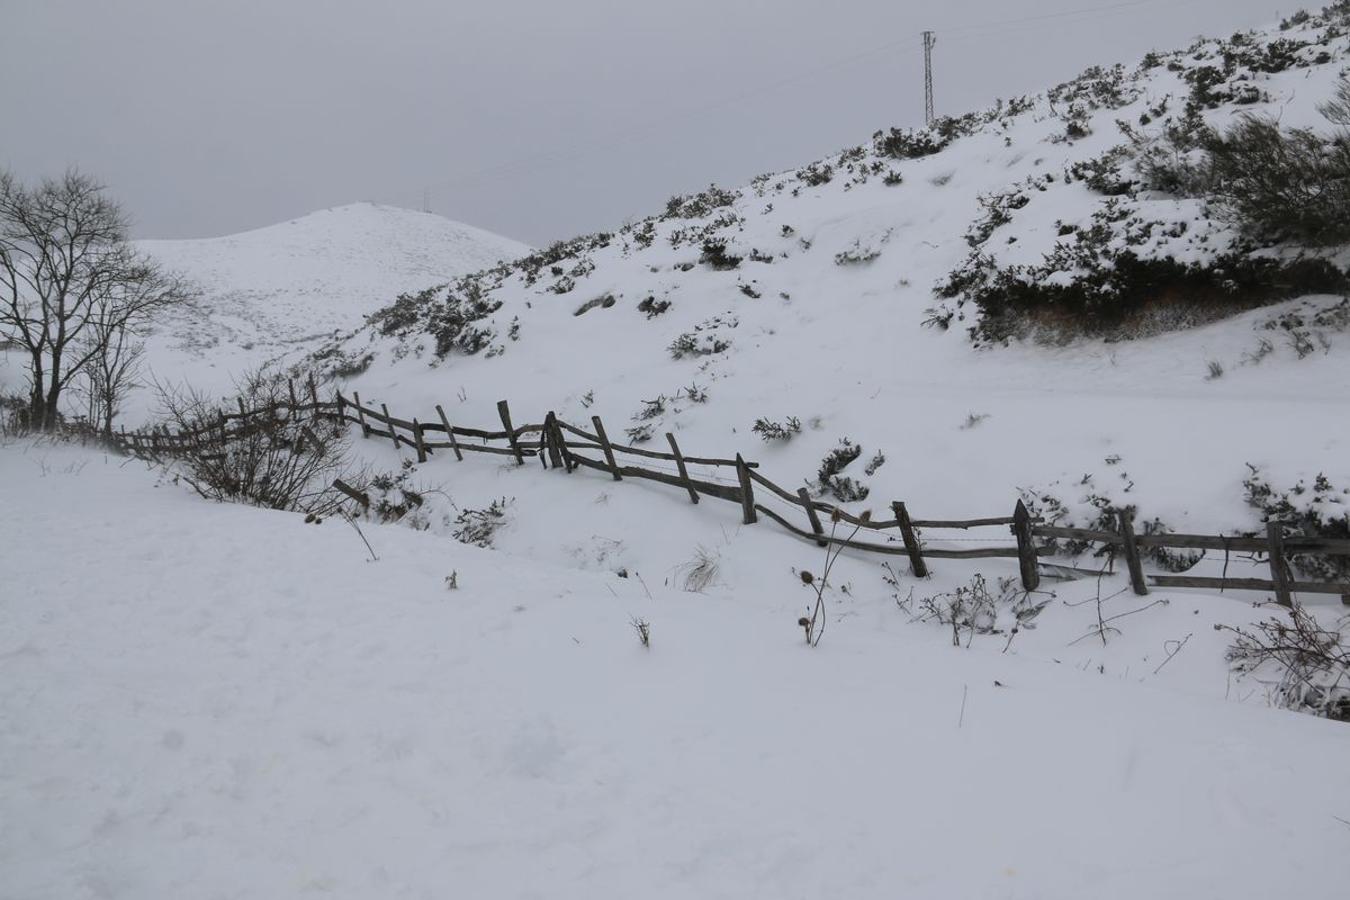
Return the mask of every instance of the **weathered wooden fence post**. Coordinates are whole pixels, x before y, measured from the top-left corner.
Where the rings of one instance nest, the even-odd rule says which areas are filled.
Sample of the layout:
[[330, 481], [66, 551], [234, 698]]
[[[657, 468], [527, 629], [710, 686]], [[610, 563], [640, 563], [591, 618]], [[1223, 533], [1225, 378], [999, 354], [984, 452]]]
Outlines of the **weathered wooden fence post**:
[[287, 380], [290, 403], [292, 411], [297, 411], [299, 406], [298, 397], [295, 388], [293, 378], [288, 378]]
[[463, 457], [458, 445], [453, 429], [441, 405], [437, 404], [436, 410], [446, 432], [453, 451], [457, 460], [462, 461]]
[[1036, 549], [1031, 529], [1031, 517], [1024, 503], [1019, 499], [1015, 508], [1012, 529], [1017, 539], [1020, 575], [1023, 587], [1028, 591], [1035, 590], [1039, 585], [1039, 576]]
[[742, 456], [739, 452], [736, 456], [736, 467], [740, 485], [741, 500], [743, 509], [743, 523], [752, 524], [757, 521], [757, 515], [754, 504], [753, 488], [749, 470]]
[[814, 504], [806, 488], [798, 488], [797, 494], [805, 511], [813, 531], [817, 536], [816, 542], [818, 546], [825, 547], [829, 545], [829, 541], [824, 538], [824, 531]]
[[320, 405], [317, 390], [316, 383], [313, 374], [309, 372], [308, 379], [308, 385], [312, 402], [315, 408], [316, 414]]
[[1284, 548], [1283, 525], [1278, 522], [1268, 522], [1267, 527], [1267, 539], [1270, 571], [1275, 588], [1277, 602], [1286, 607], [1292, 608], [1293, 602], [1289, 584], [1289, 573]]
[[520, 447], [511, 421], [508, 402], [504, 399], [497, 402], [498, 412], [505, 429], [511, 448], [519, 465], [524, 465], [523, 453]]
[[399, 449], [399, 442], [395, 426], [393, 425], [392, 418], [389, 412], [387, 405], [382, 403], [381, 408], [386, 427], [388, 427], [390, 436], [396, 451]]
[[592, 423], [613, 478], [616, 481], [621, 481], [622, 477], [613, 450], [612, 445], [607, 436], [606, 431], [599, 416], [595, 414], [592, 418]]
[[911, 566], [914, 575], [921, 578], [928, 577], [929, 573], [925, 562], [922, 557], [920, 544], [918, 540], [904, 502], [895, 501], [892, 506]]
[[699, 503], [699, 496], [693, 485], [688, 473], [686, 463], [673, 434], [668, 432], [666, 436], [675, 459], [680, 477], [690, 496], [691, 502], [695, 504]]
[[541, 443], [547, 451], [549, 464], [554, 468], [564, 467], [564, 463], [556, 432], [559, 431], [554, 411], [549, 411], [546, 416], [541, 436]]
[[1142, 596], [1149, 593], [1146, 581], [1143, 573], [1140, 555], [1133, 526], [1133, 511], [1127, 508], [1118, 512], [1119, 533], [1123, 544], [1123, 550], [1132, 588], [1135, 594]]
[[566, 436], [556, 416], [555, 415], [552, 425], [553, 442], [562, 460], [566, 472], [570, 473], [579, 467], [566, 445]]
[[423, 438], [422, 427], [416, 418], [413, 419], [413, 432], [418, 462], [424, 464], [427, 460], [427, 452]]
[[363, 438], [370, 438], [370, 428], [366, 421], [364, 412], [358, 392], [354, 391], [353, 395], [353, 399], [357, 413], [358, 423], [362, 430]]

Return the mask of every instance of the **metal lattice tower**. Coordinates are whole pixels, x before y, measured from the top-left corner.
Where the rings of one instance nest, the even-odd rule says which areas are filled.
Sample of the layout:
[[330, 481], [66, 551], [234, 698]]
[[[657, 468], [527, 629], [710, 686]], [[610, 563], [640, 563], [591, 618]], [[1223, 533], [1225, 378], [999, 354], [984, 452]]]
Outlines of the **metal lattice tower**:
[[924, 54], [925, 78], [925, 124], [931, 127], [935, 118], [933, 94], [932, 49], [936, 42], [935, 32], [925, 30], [922, 34]]

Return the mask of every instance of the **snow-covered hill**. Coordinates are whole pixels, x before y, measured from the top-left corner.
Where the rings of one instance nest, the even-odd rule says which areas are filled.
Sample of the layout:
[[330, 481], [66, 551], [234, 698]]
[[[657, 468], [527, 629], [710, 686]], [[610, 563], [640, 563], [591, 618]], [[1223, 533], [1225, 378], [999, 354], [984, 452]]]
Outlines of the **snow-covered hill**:
[[[671, 200], [665, 212], [605, 233], [577, 238], [426, 294], [404, 297], [358, 333], [325, 349], [322, 363], [350, 374], [347, 387], [425, 421], [439, 402], [458, 423], [491, 424], [500, 397], [532, 421], [548, 409], [582, 422], [598, 411], [615, 437], [628, 429], [633, 440], [677, 429], [687, 451], [758, 458], [782, 483], [812, 482], [821, 459], [845, 438], [865, 448], [849, 475], [870, 488], [872, 504], [904, 499], [925, 516], [1005, 515], [1020, 489], [1049, 492], [1085, 516], [1102, 503], [1133, 506], [1177, 529], [1215, 532], [1259, 524], [1243, 497], [1249, 462], [1281, 486], [1326, 473], [1340, 498], [1350, 482], [1348, 304], [1338, 295], [1301, 296], [1273, 282], [1255, 310], [1243, 296], [1229, 319], [1148, 297], [1140, 340], [1107, 337], [972, 343], [966, 332], [982, 315], [970, 298], [1000, 277], [1037, 286], [1074, 283], [1092, 274], [1086, 265], [1128, 246], [1148, 258], [1206, 265], [1241, 246], [1234, 229], [1196, 200], [1149, 190], [1133, 177], [1132, 138], [1204, 121], [1220, 128], [1250, 114], [1277, 115], [1286, 126], [1328, 127], [1317, 111], [1350, 61], [1350, 11], [1342, 4], [1322, 15], [1293, 17], [1280, 26], [1153, 55], [1133, 66], [1094, 69], [1068, 84], [914, 132], [887, 130], [830, 158], [744, 185]], [[759, 418], [802, 423], [792, 440], [764, 443], [751, 430]], [[1314, 253], [1343, 271], [1345, 250], [1333, 247]], [[1278, 245], [1249, 256], [1285, 256], [1308, 248]], [[871, 473], [856, 472], [879, 451], [888, 461]], [[1195, 327], [1167, 330], [1168, 314]]]
[[[360, 203], [319, 211], [289, 222], [224, 237], [194, 240], [142, 240], [136, 246], [169, 269], [180, 272], [201, 287], [201, 299], [164, 323], [149, 343], [149, 363], [158, 377], [188, 382], [215, 395], [229, 392], [233, 378], [250, 367], [361, 325], [362, 319], [401, 292], [448, 281], [530, 252], [526, 245], [437, 215], [381, 205]], [[133, 419], [147, 407], [131, 410]]]

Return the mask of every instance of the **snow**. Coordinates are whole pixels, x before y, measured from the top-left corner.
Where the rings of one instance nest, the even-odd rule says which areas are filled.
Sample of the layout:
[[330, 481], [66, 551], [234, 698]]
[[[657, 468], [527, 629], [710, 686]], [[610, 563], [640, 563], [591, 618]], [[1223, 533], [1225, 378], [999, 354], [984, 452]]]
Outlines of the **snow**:
[[[155, 376], [190, 383], [214, 396], [229, 394], [238, 376], [282, 354], [313, 347], [318, 341], [359, 326], [366, 315], [406, 291], [416, 291], [527, 253], [528, 245], [433, 214], [361, 202], [319, 211], [292, 221], [229, 236], [190, 240], [142, 240], [135, 246], [171, 271], [183, 274], [202, 289], [201, 300], [175, 315], [150, 341], [147, 358]], [[133, 425], [155, 411], [152, 392], [141, 392], [127, 412]]]
[[[337, 896], [342, 897], [986, 897], [991, 898], [1342, 897], [1350, 880], [1350, 729], [1270, 707], [1274, 672], [1238, 678], [1225, 662], [1229, 631], [1279, 613], [1257, 592], [1158, 591], [1136, 598], [1122, 573], [1042, 584], [1044, 611], [1021, 631], [952, 641], [950, 628], [921, 618], [923, 601], [973, 582], [1017, 578], [1015, 560], [933, 561], [926, 581], [861, 552], [841, 555], [826, 590], [827, 630], [819, 648], [805, 648], [797, 619], [814, 599], [799, 572], [821, 573], [822, 551], [765, 521], [743, 526], [739, 507], [653, 483], [440, 452], [425, 464], [352, 428], [352, 454], [373, 472], [406, 472], [427, 503], [398, 526], [360, 521], [378, 560], [348, 523], [203, 502], [166, 473], [78, 446], [0, 439], [0, 898]], [[983, 197], [1040, 183], [985, 244], [1005, 264], [1035, 264], [1056, 244], [1060, 223], [1088, 224], [1105, 200], [1060, 174], [1122, 141], [1116, 126], [1190, 90], [1179, 74], [1164, 66], [1130, 71], [1122, 107], [1090, 110], [1086, 139], [1064, 141], [1065, 119], [1044, 96], [926, 158], [886, 163], [904, 182], [853, 181], [842, 153], [827, 185], [773, 174], [702, 217], [647, 219], [539, 270], [537, 281], [501, 267], [481, 277], [496, 334], [485, 353], [437, 358], [430, 334], [386, 335], [361, 323], [400, 293], [451, 282], [530, 248], [432, 215], [362, 204], [223, 239], [141, 243], [142, 249], [203, 283], [206, 297], [150, 340], [154, 375], [224, 395], [241, 371], [277, 357], [302, 365], [320, 346], [370, 366], [336, 385], [401, 417], [493, 428], [504, 397], [517, 423], [602, 416], [612, 439], [645, 423], [699, 457], [743, 454], [783, 487], [813, 486], [820, 460], [846, 436], [864, 448], [846, 473], [871, 488], [857, 512], [903, 500], [918, 519], [1007, 516], [1022, 492], [1052, 493], [1079, 514], [1096, 494], [1178, 531], [1214, 534], [1259, 526], [1241, 485], [1254, 464], [1279, 488], [1324, 473], [1341, 491], [1350, 486], [1350, 361], [1344, 328], [1327, 324], [1303, 356], [1273, 319], [1334, 308], [1342, 298], [1313, 295], [1146, 339], [973, 349], [959, 319], [948, 333], [926, 328], [936, 285], [966, 258]], [[1254, 79], [1270, 99], [1206, 112], [1216, 124], [1243, 111], [1282, 111], [1286, 124], [1312, 124], [1346, 57], [1345, 37], [1330, 61]], [[1207, 241], [1160, 240], [1155, 251], [1197, 260], [1232, 238], [1193, 201], [1141, 196], [1140, 204]], [[490, 551], [454, 541], [455, 515], [502, 500], [508, 513]], [[1010, 546], [1006, 529], [924, 529], [931, 547]], [[1195, 572], [1264, 578], [1264, 562], [1209, 554]], [[701, 262], [702, 228], [711, 230], [742, 263], [722, 272]], [[764, 443], [751, 431], [757, 418], [802, 421], [791, 441]], [[1299, 598], [1328, 624], [1345, 612], [1333, 595]], [[706, 590], [683, 590], [700, 556], [717, 566]], [[1171, 57], [1188, 66], [1215, 61], [1212, 41]], [[709, 353], [674, 358], [668, 347], [686, 334]], [[651, 622], [652, 648], [639, 646], [632, 618]], [[734, 482], [729, 470], [693, 466], [695, 477]], [[127, 413], [132, 426], [151, 413], [145, 392]], [[672, 305], [658, 316], [636, 309], [648, 296]], [[21, 375], [12, 356], [0, 379], [9, 390]], [[880, 450], [887, 461], [870, 476], [860, 470]], [[665, 411], [638, 418], [660, 396]]]
[[[0, 896], [22, 898], [190, 896], [793, 897], [1342, 897], [1349, 869], [1350, 732], [1342, 725], [1080, 670], [983, 646], [955, 650], [887, 604], [857, 603], [814, 651], [802, 645], [785, 580], [767, 577], [765, 589], [680, 593], [647, 579], [580, 573], [451, 543], [401, 526], [363, 525], [379, 560], [374, 563], [347, 523], [205, 503], [135, 464], [77, 448], [19, 444], [0, 451], [8, 514], [0, 519], [9, 585], [23, 585], [0, 606]], [[628, 622], [635, 615], [651, 621], [652, 648], [643, 650]]]

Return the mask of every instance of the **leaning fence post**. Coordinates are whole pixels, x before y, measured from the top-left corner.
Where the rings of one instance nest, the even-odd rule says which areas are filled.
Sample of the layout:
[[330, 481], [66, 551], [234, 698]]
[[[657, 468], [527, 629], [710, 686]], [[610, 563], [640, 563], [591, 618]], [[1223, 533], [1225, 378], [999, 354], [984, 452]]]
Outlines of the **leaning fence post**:
[[308, 385], [312, 402], [316, 413], [319, 406], [319, 400], [315, 380], [313, 375], [311, 372], [308, 376]]
[[366, 421], [363, 408], [360, 401], [359, 392], [354, 391], [353, 398], [357, 414], [358, 422], [362, 430], [364, 438], [369, 438], [370, 434], [370, 428]]
[[897, 519], [897, 524], [901, 534], [911, 566], [912, 571], [915, 576], [920, 578], [927, 577], [929, 573], [925, 562], [922, 557], [921, 548], [908, 513], [905, 503], [897, 501], [892, 503], [892, 508]]
[[817, 536], [817, 544], [823, 547], [828, 546], [829, 542], [824, 536], [824, 531], [814, 504], [806, 488], [798, 488], [797, 494], [806, 513], [813, 531]]
[[441, 421], [446, 431], [452, 449], [458, 461], [462, 461], [463, 457], [458, 445], [454, 432], [441, 405], [437, 404], [436, 410]]
[[623, 479], [618, 467], [611, 443], [608, 438], [602, 422], [599, 416], [595, 414], [591, 420], [613, 478], [616, 482]]
[[511, 448], [514, 452], [518, 464], [523, 465], [524, 463], [523, 454], [519, 446], [510, 418], [508, 402], [504, 399], [497, 402], [497, 408], [508, 438]]
[[396, 430], [386, 404], [381, 403], [381, 408], [385, 422], [384, 423], [388, 428], [391, 439], [396, 449], [399, 450], [399, 441]]
[[673, 433], [667, 432], [666, 436], [673, 453], [681, 479], [689, 493], [691, 502], [695, 504], [699, 503], [699, 496], [693, 485], [688, 473], [686, 464]]
[[423, 439], [422, 428], [417, 419], [413, 418], [413, 432], [416, 450], [419, 464], [427, 462], [427, 453]]
[[580, 466], [573, 460], [573, 455], [568, 449], [564, 432], [558, 420], [555, 415], [552, 427], [554, 444], [557, 448], [562, 460], [566, 472], [570, 473]]
[[1128, 508], [1119, 511], [1118, 515], [1119, 531], [1123, 544], [1123, 550], [1132, 588], [1135, 594], [1142, 596], [1148, 594], [1147, 584], [1143, 573], [1141, 561], [1133, 525], [1133, 511]]
[[757, 522], [757, 515], [754, 504], [753, 488], [749, 470], [742, 456], [739, 452], [736, 456], [736, 467], [740, 485], [741, 499], [743, 510], [743, 523], [750, 524]]
[[1031, 530], [1031, 517], [1024, 503], [1019, 499], [1015, 508], [1012, 529], [1017, 539], [1020, 575], [1023, 587], [1028, 591], [1035, 590], [1039, 585], [1039, 574], [1037, 564], [1036, 550]]
[[293, 378], [288, 378], [287, 380], [290, 403], [292, 411], [297, 411], [299, 406], [298, 397], [296, 393]]
[[1283, 525], [1278, 522], [1268, 522], [1267, 527], [1267, 536], [1269, 564], [1277, 602], [1292, 609], [1293, 603], [1289, 585], [1288, 567], [1284, 552]]
[[553, 411], [549, 411], [545, 418], [541, 436], [541, 445], [546, 450], [549, 463], [555, 469], [564, 466], [557, 434], [556, 416]]

